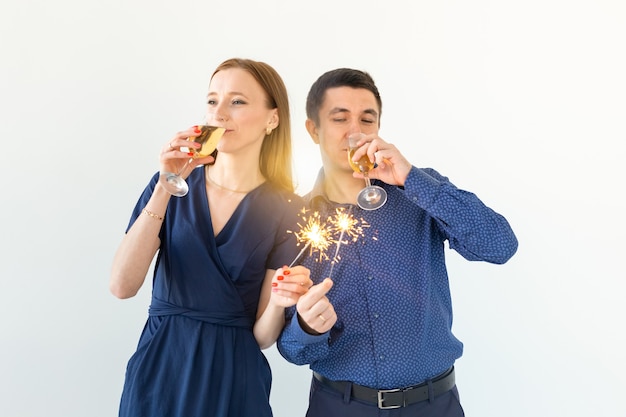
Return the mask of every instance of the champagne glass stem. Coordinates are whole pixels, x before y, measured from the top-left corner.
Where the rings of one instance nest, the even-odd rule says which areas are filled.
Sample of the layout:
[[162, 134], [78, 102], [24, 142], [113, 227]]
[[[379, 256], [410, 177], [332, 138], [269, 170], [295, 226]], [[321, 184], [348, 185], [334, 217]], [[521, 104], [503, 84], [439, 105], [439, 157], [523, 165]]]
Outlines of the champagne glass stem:
[[190, 166], [192, 161], [193, 161], [193, 158], [190, 158], [186, 163], [179, 171], [176, 175], [176, 176], [180, 177], [186, 172], [188, 167]]
[[362, 174], [364, 175], [364, 179], [366, 184], [366, 187], [371, 187], [371, 182], [370, 178], [369, 178], [367, 173]]

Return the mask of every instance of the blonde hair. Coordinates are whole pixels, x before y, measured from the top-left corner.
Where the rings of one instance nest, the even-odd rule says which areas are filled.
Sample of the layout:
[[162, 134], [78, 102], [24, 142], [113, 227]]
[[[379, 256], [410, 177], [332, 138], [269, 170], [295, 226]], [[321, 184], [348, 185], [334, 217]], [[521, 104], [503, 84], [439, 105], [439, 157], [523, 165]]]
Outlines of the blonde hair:
[[218, 66], [212, 75], [211, 80], [218, 71], [234, 68], [238, 68], [246, 71], [253, 76], [266, 93], [268, 100], [267, 104], [269, 109], [278, 109], [279, 124], [263, 141], [259, 160], [261, 172], [267, 181], [282, 189], [293, 192], [294, 188], [292, 173], [292, 144], [290, 118], [290, 112], [287, 91], [283, 80], [273, 67], [263, 62], [239, 58], [233, 58], [225, 61]]

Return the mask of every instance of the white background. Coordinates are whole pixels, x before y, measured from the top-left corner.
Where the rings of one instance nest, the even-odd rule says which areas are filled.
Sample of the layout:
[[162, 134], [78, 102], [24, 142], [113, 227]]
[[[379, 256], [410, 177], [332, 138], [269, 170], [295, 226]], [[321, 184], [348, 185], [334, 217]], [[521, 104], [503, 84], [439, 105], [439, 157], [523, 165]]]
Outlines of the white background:
[[[109, 266], [138, 195], [157, 168], [159, 150], [175, 132], [194, 124], [203, 113], [206, 88], [212, 69], [225, 59], [238, 56], [267, 61], [283, 75], [291, 100], [299, 193], [309, 190], [320, 163], [317, 150], [304, 131], [304, 100], [310, 84], [323, 72], [343, 65], [368, 70], [377, 81], [384, 101], [381, 136], [399, 147], [415, 166], [437, 168], [459, 187], [472, 191], [509, 220], [521, 242], [518, 253], [504, 266], [467, 262], [451, 251], [448, 258], [455, 312], [454, 332], [465, 344], [465, 354], [457, 363], [457, 382], [468, 417], [626, 416], [622, 392], [626, 386], [624, 308], [624, 211], [626, 83], [626, 6], [622, 0], [428, 1], [319, 0], [305, 4], [289, 0], [239, 1], [3, 0], [0, 9], [0, 188], [0, 417], [103, 417], [116, 415], [126, 363], [134, 349], [148, 312], [149, 284], [132, 300], [118, 301], [108, 291]], [[302, 416], [306, 407], [310, 371], [287, 363], [272, 348], [267, 351], [274, 373], [272, 403], [277, 417]]]

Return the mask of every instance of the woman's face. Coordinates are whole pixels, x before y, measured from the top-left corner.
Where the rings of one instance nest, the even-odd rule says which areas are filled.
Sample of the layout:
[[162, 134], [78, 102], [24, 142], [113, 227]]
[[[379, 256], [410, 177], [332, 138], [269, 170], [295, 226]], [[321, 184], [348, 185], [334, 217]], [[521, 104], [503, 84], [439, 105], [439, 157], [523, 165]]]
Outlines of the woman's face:
[[220, 152], [232, 153], [249, 146], [258, 146], [259, 152], [267, 128], [275, 129], [279, 122], [277, 109], [269, 109], [267, 96], [264, 90], [252, 76], [247, 71], [237, 68], [232, 68], [218, 71], [211, 80], [207, 100], [207, 124], [223, 127], [227, 130], [217, 146]]

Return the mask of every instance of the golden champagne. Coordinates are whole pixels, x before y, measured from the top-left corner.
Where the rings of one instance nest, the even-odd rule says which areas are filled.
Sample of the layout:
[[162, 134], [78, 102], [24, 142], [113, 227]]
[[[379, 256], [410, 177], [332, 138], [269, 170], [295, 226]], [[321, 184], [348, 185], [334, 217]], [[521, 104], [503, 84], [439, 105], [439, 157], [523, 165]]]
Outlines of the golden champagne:
[[197, 126], [201, 129], [201, 134], [194, 138], [189, 138], [192, 140], [203, 145], [201, 148], [195, 151], [195, 157], [204, 157], [208, 156], [212, 154], [216, 148], [219, 141], [225, 132], [225, 128], [206, 125]]
[[357, 194], [357, 204], [364, 210], [375, 210], [384, 205], [387, 199], [387, 192], [381, 187], [376, 185], [372, 185], [368, 175], [369, 171], [373, 169], [375, 164], [370, 161], [367, 154], [363, 155], [357, 162], [353, 162], [353, 156], [359, 148], [357, 145], [361, 140], [365, 142], [361, 146], [366, 145], [365, 140], [366, 135], [360, 132], [348, 135], [348, 148], [349, 146], [348, 157], [349, 163], [352, 169], [357, 173], [363, 174], [366, 186]]
[[374, 163], [370, 161], [367, 154], [363, 155], [356, 163], [351, 159], [358, 148], [349, 148], [348, 158], [350, 165], [355, 172], [360, 173], [366, 173], [374, 167]]

